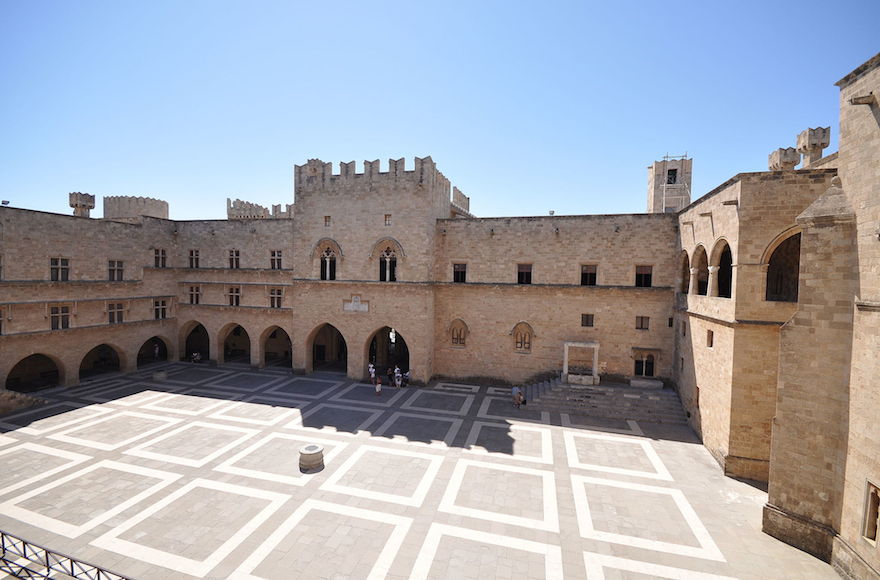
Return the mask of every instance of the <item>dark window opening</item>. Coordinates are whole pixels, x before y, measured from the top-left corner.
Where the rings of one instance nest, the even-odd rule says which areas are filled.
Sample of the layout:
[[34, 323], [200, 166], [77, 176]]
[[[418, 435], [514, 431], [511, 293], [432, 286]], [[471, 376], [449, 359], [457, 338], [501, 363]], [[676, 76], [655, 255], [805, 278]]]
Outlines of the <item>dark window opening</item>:
[[801, 235], [797, 234], [784, 240], [774, 251], [769, 260], [767, 275], [766, 301], [798, 302], [799, 262]]
[[652, 266], [636, 266], [635, 283], [635, 287], [652, 287]]
[[581, 327], [594, 327], [594, 314], [581, 314]]
[[666, 180], [666, 184], [673, 185], [677, 183], [677, 168], [667, 169]]
[[636, 324], [635, 328], [639, 330], [649, 330], [649, 323], [650, 317], [644, 316], [636, 316]]
[[532, 264], [518, 264], [517, 277], [517, 284], [532, 284]]
[[597, 283], [597, 265], [581, 265], [581, 280], [580, 284], [586, 286], [595, 286]]
[[467, 264], [457, 263], [453, 265], [453, 283], [466, 283]]

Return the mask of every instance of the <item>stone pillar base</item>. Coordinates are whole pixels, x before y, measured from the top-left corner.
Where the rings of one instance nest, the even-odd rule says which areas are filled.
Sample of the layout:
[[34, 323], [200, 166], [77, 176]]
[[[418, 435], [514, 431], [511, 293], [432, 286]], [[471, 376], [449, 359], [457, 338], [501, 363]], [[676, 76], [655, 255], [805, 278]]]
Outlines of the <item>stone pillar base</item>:
[[827, 562], [831, 560], [833, 542], [835, 534], [834, 530], [824, 525], [800, 516], [786, 512], [779, 508], [768, 503], [763, 507], [762, 531], [784, 542]]

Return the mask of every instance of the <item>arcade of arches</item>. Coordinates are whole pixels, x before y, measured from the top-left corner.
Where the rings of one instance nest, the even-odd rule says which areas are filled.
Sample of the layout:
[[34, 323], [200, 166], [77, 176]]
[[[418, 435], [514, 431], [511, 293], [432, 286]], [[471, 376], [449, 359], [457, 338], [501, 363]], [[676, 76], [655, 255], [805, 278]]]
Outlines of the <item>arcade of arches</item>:
[[347, 371], [347, 345], [344, 338], [337, 328], [330, 324], [325, 324], [317, 331], [312, 342], [312, 370], [331, 370], [343, 372]]
[[398, 366], [402, 372], [410, 371], [409, 349], [403, 337], [394, 329], [387, 326], [378, 330], [373, 336], [369, 344], [368, 360], [375, 365], [379, 373], [387, 372], [386, 369]]

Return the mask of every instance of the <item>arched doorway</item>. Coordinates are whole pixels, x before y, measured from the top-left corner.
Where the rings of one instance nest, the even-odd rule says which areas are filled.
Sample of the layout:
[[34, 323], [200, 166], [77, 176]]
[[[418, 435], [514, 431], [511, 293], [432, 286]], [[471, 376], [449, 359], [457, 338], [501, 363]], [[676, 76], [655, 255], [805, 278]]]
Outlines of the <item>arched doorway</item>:
[[386, 326], [378, 330], [373, 336], [369, 344], [368, 361], [375, 365], [378, 373], [383, 377], [387, 375], [387, 369], [399, 366], [402, 372], [410, 371], [409, 349], [404, 339], [395, 329]]
[[264, 346], [264, 361], [267, 366], [279, 366], [290, 367], [292, 364], [291, 352], [292, 354], [292, 342], [287, 332], [279, 327], [276, 326], [268, 330], [265, 335]]
[[45, 355], [39, 354], [33, 354], [19, 361], [8, 374], [5, 385], [6, 389], [19, 392], [30, 392], [59, 385], [61, 380], [59, 367], [52, 359]]
[[89, 351], [84, 357], [80, 365], [79, 376], [80, 380], [105, 373], [119, 371], [121, 367], [119, 355], [114, 348], [106, 344], [101, 344]]
[[316, 333], [312, 343], [312, 370], [327, 370], [347, 372], [347, 345], [344, 338], [337, 328], [330, 324], [324, 324]]
[[798, 302], [799, 267], [799, 262], [801, 234], [797, 233], [783, 241], [773, 252], [769, 259], [766, 282], [766, 301]]
[[724, 242], [724, 247], [721, 253], [718, 264], [719, 268], [717, 272], [718, 286], [718, 297], [731, 298], [732, 294], [732, 254], [728, 244]]
[[226, 336], [223, 346], [223, 359], [224, 363], [236, 363], [251, 364], [250, 355], [251, 347], [249, 335], [245, 329], [239, 325], [235, 325]]
[[681, 276], [680, 291], [683, 295], [689, 293], [690, 279], [690, 263], [687, 252], [682, 252], [681, 265]]
[[137, 359], [137, 364], [138, 368], [150, 363], [159, 362], [163, 362], [168, 360], [168, 350], [164, 341], [156, 335], [146, 341], [141, 347], [138, 352]]
[[192, 360], [193, 354], [198, 353], [201, 359], [205, 361], [209, 360], [210, 352], [209, 346], [210, 340], [207, 331], [202, 324], [197, 324], [188, 334], [185, 343], [185, 349], [183, 355], [183, 360]]

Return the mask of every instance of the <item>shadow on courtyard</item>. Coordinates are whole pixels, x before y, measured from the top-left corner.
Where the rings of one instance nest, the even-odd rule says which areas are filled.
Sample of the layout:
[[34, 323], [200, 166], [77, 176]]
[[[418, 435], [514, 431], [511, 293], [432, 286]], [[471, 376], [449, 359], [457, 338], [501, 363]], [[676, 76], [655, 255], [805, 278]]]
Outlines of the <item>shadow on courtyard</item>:
[[[501, 389], [482, 386], [447, 383], [434, 384], [428, 387], [383, 388], [379, 396], [372, 385], [347, 379], [343, 373], [321, 371], [306, 375], [295, 375], [284, 369], [272, 368], [253, 370], [247, 365], [228, 364], [220, 366], [175, 362], [154, 364], [129, 374], [114, 373], [96, 376], [71, 389], [57, 388], [35, 393], [49, 400], [48, 404], [0, 416], [0, 432], [9, 432], [48, 419], [40, 426], [55, 432], [56, 426], [77, 421], [76, 414], [85, 412], [84, 407], [106, 403], [118, 403], [115, 408], [146, 413], [157, 411], [148, 407], [168, 393], [281, 408], [303, 409], [293, 427], [352, 434], [367, 431], [374, 438], [397, 439], [429, 445], [437, 444], [506, 455], [541, 453], [539, 437], [526, 427], [516, 435], [517, 426], [558, 426], [560, 416], [525, 406], [517, 410]], [[632, 424], [620, 419], [572, 415], [566, 427], [700, 444], [690, 427], [639, 422], [642, 433], [632, 432]], [[192, 420], [203, 419], [205, 414], [193, 411]], [[292, 421], [286, 421], [273, 427], [287, 426]]]

